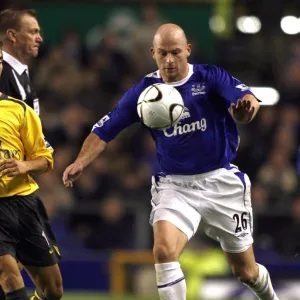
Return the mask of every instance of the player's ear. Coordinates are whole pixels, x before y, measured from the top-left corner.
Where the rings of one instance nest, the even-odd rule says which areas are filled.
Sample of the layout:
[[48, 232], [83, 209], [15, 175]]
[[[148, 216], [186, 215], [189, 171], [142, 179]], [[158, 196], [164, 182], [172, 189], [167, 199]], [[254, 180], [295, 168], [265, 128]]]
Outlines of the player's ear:
[[15, 30], [11, 29], [9, 29], [6, 31], [6, 35], [9, 40], [14, 43], [16, 42], [16, 34]]
[[154, 56], [155, 52], [154, 47], [152, 47], [150, 48], [151, 54], [154, 60]]
[[187, 56], [188, 58], [191, 54], [192, 49], [192, 45], [191, 44], [187, 44], [187, 49], [186, 47], [187, 51]]

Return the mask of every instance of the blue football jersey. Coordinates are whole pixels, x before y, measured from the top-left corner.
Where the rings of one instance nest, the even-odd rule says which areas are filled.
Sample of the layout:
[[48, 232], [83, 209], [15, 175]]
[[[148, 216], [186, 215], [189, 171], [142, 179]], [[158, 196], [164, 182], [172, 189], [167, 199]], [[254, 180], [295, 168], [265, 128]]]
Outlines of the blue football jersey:
[[[248, 87], [232, 76], [226, 71], [214, 65], [189, 65], [189, 76], [178, 82], [170, 83], [181, 93], [185, 108], [180, 122], [173, 127], [163, 131], [149, 129], [156, 144], [157, 158], [161, 171], [166, 174], [179, 174], [183, 175], [198, 174], [211, 171], [220, 168], [227, 167], [235, 157], [239, 142], [238, 130], [235, 122], [228, 110], [231, 104], [236, 102], [246, 94], [252, 94]], [[123, 129], [140, 120], [137, 113], [137, 104], [139, 96], [145, 88], [156, 83], [164, 83], [158, 71], [146, 76], [136, 85], [127, 91], [114, 110], [109, 113], [93, 126], [92, 132], [99, 136], [103, 141], [108, 142], [117, 136]]]

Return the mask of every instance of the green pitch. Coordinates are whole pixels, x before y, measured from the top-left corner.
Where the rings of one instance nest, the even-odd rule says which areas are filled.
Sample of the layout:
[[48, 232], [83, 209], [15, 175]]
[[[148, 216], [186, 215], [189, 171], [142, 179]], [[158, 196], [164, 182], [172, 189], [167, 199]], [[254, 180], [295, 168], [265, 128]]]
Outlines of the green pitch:
[[[65, 300], [159, 300], [158, 296], [156, 297], [149, 297], [133, 296], [129, 296], [115, 297], [97, 293], [73, 293], [67, 292], [63, 297], [62, 299]], [[235, 299], [230, 299], [233, 300]]]
[[62, 299], [65, 300], [158, 300], [158, 296], [157, 298], [153, 297], [145, 297], [133, 296], [129, 296], [115, 297], [101, 294], [93, 293], [72, 293], [66, 292], [68, 293], [65, 293]]

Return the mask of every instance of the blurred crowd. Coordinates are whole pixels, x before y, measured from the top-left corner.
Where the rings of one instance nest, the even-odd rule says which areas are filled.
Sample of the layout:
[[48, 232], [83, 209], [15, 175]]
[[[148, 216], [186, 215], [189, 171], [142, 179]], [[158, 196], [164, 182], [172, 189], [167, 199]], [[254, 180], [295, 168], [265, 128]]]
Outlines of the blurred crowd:
[[[87, 33], [87, 38], [83, 41], [75, 29], [67, 28], [59, 44], [44, 47], [39, 57], [31, 67], [31, 73], [41, 104], [41, 116], [46, 137], [54, 148], [55, 170], [38, 178], [41, 197], [44, 201], [57, 232], [59, 241], [65, 248], [83, 247], [96, 251], [116, 249], [151, 248], [151, 228], [146, 221], [141, 225], [139, 215], [147, 218], [150, 211], [150, 178], [155, 166], [155, 147], [148, 132], [138, 124], [126, 130], [116, 139], [109, 143], [106, 150], [83, 174], [72, 189], [63, 188], [61, 177], [66, 166], [72, 162], [80, 150], [80, 146], [94, 124], [113, 108], [124, 92], [148, 73], [155, 71], [156, 67], [149, 51], [154, 31], [160, 24], [170, 20], [161, 15], [155, 6], [144, 6], [142, 20], [126, 37], [112, 20], [108, 20], [109, 25], [98, 31], [96, 27]], [[247, 84], [256, 86], [268, 84], [278, 88], [281, 96], [279, 104], [275, 106], [263, 106], [254, 122], [246, 126], [240, 126], [241, 142], [238, 155], [235, 162], [242, 170], [248, 174], [252, 182], [252, 197], [255, 220], [255, 232], [258, 247], [275, 250], [287, 254], [292, 254], [296, 246], [294, 237], [300, 230], [300, 197], [296, 165], [296, 159], [299, 137], [300, 61], [300, 40], [294, 40], [285, 57], [279, 61], [275, 55], [268, 57], [267, 62], [272, 61], [264, 68], [250, 62], [234, 61], [230, 51], [230, 42], [220, 42], [223, 51], [227, 51], [227, 56], [219, 55], [211, 62], [222, 66]], [[200, 40], [200, 48], [195, 50], [191, 62], [206, 63]], [[146, 238], [137, 232], [142, 231], [150, 233]], [[280, 225], [284, 221], [285, 226]]]

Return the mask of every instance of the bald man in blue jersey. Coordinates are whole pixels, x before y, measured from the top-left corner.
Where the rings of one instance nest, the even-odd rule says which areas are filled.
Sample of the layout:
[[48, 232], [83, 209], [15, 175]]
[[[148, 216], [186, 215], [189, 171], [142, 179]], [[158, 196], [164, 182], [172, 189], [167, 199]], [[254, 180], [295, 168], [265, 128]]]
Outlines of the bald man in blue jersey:
[[174, 86], [182, 95], [185, 107], [184, 117], [173, 127], [163, 131], [149, 129], [155, 141], [160, 171], [152, 177], [152, 209], [150, 221], [154, 231], [154, 254], [158, 291], [161, 300], [186, 300], [186, 284], [178, 259], [188, 241], [195, 233], [201, 221], [207, 235], [219, 242], [227, 258], [234, 275], [249, 288], [259, 299], [270, 300], [278, 300], [271, 283], [269, 274], [265, 267], [256, 263], [252, 246], [252, 212], [249, 177], [231, 163], [235, 156], [239, 143], [239, 138], [236, 122], [249, 123], [255, 116], [259, 108], [259, 102], [247, 86], [224, 70], [214, 65], [188, 64], [188, 58], [191, 52], [191, 46], [187, 41], [184, 31], [176, 24], [166, 24], [159, 27], [154, 37], [151, 53], [158, 66], [158, 70], [146, 76], [126, 93], [113, 111], [104, 116], [93, 128], [91, 133], [86, 139], [75, 162], [66, 168], [63, 177], [64, 185], [70, 188], [83, 171], [105, 148], [108, 142], [115, 138], [123, 129], [140, 120], [136, 109], [138, 98], [142, 91], [149, 86], [156, 83], [165, 83]]

